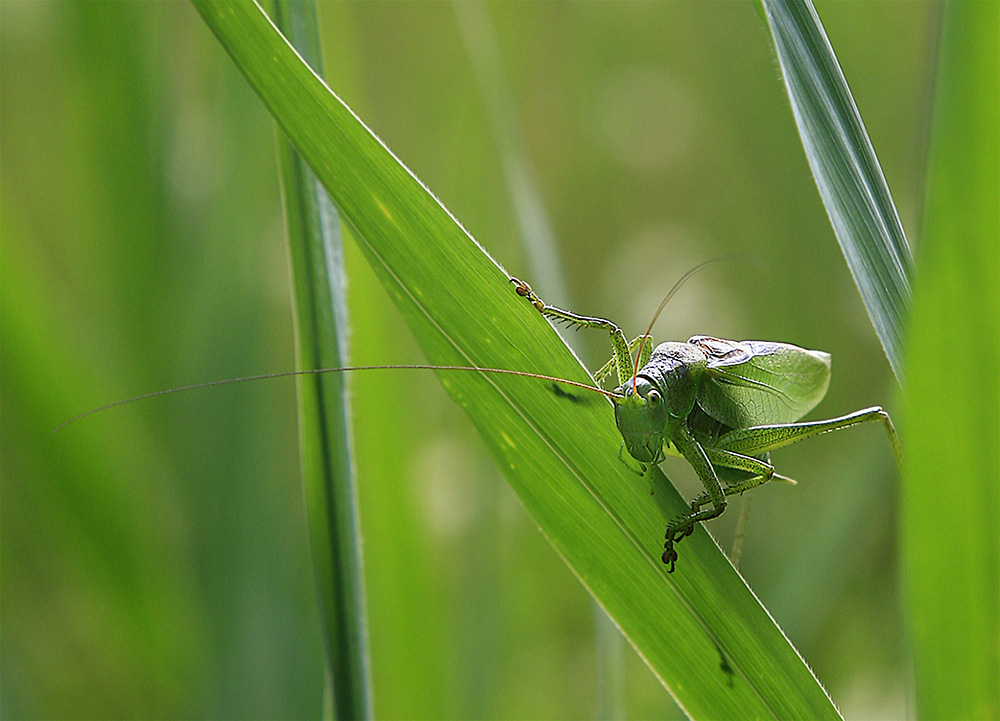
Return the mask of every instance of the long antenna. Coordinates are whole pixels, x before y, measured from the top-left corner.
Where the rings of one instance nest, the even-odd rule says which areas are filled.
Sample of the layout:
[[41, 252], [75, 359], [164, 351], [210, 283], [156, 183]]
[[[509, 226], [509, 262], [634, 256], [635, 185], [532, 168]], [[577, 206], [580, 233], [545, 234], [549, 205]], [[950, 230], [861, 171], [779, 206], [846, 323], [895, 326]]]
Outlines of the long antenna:
[[486, 368], [472, 366], [413, 364], [394, 364], [390, 365], [347, 366], [343, 367], [278, 372], [212, 381], [151, 392], [116, 401], [84, 412], [65, 421], [53, 429], [54, 433], [71, 424], [86, 417], [123, 405], [159, 396], [219, 386], [284, 377], [311, 375], [338, 372], [378, 370], [400, 370], [404, 369], [419, 370], [470, 371], [508, 375], [532, 378], [559, 383], [599, 393], [613, 399], [618, 397], [612, 392], [582, 383], [547, 375], [508, 369]]
[[669, 301], [685, 282], [702, 269], [711, 264], [726, 260], [732, 260], [733, 256], [728, 255], [715, 257], [704, 261], [691, 268], [680, 277], [666, 294], [654, 313], [644, 333], [634, 360], [633, 379], [633, 394], [637, 394], [637, 375], [639, 367], [639, 359], [654, 324]]

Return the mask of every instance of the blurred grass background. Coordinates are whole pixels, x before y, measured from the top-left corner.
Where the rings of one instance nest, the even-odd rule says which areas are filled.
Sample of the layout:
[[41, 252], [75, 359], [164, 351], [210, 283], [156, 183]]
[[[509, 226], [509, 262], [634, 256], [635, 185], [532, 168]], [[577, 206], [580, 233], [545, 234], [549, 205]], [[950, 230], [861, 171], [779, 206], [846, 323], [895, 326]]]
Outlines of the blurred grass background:
[[[292, 325], [271, 120], [190, 6], [184, 4], [0, 3], [2, 355], [2, 598], [0, 712], [3, 716], [316, 717], [321, 706], [322, 658], [299, 480], [292, 381], [203, 391], [119, 409], [51, 435], [57, 422], [103, 402], [160, 388], [293, 367]], [[895, 385], [816, 194], [776, 70], [765, 26], [748, 3], [492, 4], [488, 6], [531, 157], [557, 238], [568, 295], [573, 310], [609, 316], [635, 335], [675, 278], [704, 258], [730, 253], [754, 257], [760, 265], [721, 264], [692, 279], [653, 330], [657, 339], [684, 339], [696, 333], [787, 341], [833, 353], [835, 373], [822, 418], [880, 403], [894, 410]], [[474, 431], [429, 373], [380, 374], [352, 378], [376, 714], [385, 717], [590, 717], [597, 706], [594, 613], [586, 593], [546, 543], [493, 466]], [[756, 490], [741, 570], [849, 718], [902, 717], [906, 674], [896, 574], [895, 470], [881, 431], [861, 429], [779, 451], [779, 469], [802, 483]], [[498, 153], [450, 3], [322, 4], [326, 80], [503, 265], [545, 294], [546, 279], [529, 277]], [[938, 14], [936, 4], [817, 3], [864, 119], [912, 241], [918, 239]], [[379, 286], [348, 242], [353, 362], [420, 362], [419, 352]], [[625, 654], [625, 702], [631, 718], [676, 717], [680, 712], [630, 649]], [[608, 359], [608, 341], [599, 333], [574, 338], [592, 368]], [[709, 527], [725, 546], [732, 534], [733, 513]], [[689, 468], [667, 462], [670, 478], [696, 482]]]

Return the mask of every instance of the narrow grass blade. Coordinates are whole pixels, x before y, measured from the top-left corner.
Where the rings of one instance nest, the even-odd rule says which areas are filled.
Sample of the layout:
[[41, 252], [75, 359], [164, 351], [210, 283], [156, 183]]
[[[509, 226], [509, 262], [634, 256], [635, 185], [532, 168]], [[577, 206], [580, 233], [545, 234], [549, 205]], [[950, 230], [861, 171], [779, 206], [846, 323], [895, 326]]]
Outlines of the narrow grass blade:
[[761, 0], [773, 39], [777, 56], [805, 152], [833, 229], [896, 378], [901, 379], [903, 335], [910, 298], [909, 278], [912, 260], [907, 240], [879, 163], [846, 81], [811, 0]]
[[995, 3], [957, 3], [945, 5], [932, 134], [924, 235], [918, 252], [913, 312], [907, 351], [907, 390], [903, 431], [907, 457], [901, 503], [903, 574], [916, 692], [916, 718], [1000, 719], [1000, 538], [996, 514], [1000, 505], [1000, 223], [1000, 7]]
[[[372, 715], [361, 555], [360, 523], [355, 485], [347, 381], [343, 374], [298, 376], [299, 439], [304, 491], [327, 661], [325, 715], [340, 718], [363, 719]], [[321, 184], [299, 154], [278, 129], [277, 146], [291, 264], [298, 368], [347, 366], [347, 315], [339, 217]], [[276, 0], [271, 4], [275, 23], [316, 73], [322, 72], [315, 4], [310, 0]]]
[[[533, 379], [459, 372], [439, 372], [443, 385], [473, 420], [498, 464], [542, 531], [689, 715], [701, 718], [838, 718], [837, 711], [811, 672], [703, 529], [684, 541], [677, 573], [669, 576], [659, 559], [665, 523], [687, 507], [658, 470], [641, 481], [618, 461], [620, 443], [609, 405], [597, 395], [553, 389]], [[512, 291], [506, 275], [422, 185], [308, 69], [252, 3], [218, 3], [201, 0], [194, 5], [330, 193], [366, 255], [432, 363], [528, 369], [586, 383], [588, 375], [542, 317]]]

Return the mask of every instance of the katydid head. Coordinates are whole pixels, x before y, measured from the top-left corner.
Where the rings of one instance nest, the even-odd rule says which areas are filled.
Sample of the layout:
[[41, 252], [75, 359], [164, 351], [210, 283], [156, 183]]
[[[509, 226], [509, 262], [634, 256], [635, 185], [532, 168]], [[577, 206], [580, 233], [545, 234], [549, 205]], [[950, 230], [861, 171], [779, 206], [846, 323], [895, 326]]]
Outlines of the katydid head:
[[712, 258], [695, 266], [680, 277], [666, 294], [654, 313], [636, 351], [631, 379], [616, 390], [613, 398], [617, 426], [622, 435], [626, 447], [631, 456], [640, 462], [657, 464], [664, 459], [664, 440], [669, 418], [667, 399], [663, 397], [663, 393], [650, 379], [639, 375], [639, 366], [645, 344], [651, 340], [651, 329], [671, 298], [690, 277], [708, 265], [726, 258]]
[[664, 433], [667, 426], [667, 413], [668, 405], [657, 387], [646, 378], [640, 376], [633, 379], [615, 391], [614, 403], [616, 423], [629, 454], [639, 462], [656, 464], [663, 460]]

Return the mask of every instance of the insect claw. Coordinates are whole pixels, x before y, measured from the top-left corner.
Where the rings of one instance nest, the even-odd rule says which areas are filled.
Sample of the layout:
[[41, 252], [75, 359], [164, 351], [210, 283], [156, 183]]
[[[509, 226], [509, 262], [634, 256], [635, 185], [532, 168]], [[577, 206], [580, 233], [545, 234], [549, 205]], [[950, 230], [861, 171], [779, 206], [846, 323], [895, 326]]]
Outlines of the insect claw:
[[508, 279], [515, 287], [515, 291], [519, 297], [523, 297], [529, 300], [535, 308], [541, 312], [545, 312], [545, 305], [534, 293], [529, 284], [514, 277]]
[[672, 544], [668, 541], [667, 547], [662, 555], [661, 559], [663, 563], [668, 565], [667, 573], [673, 573], [675, 568], [675, 563], [678, 557], [677, 552], [672, 548]]

